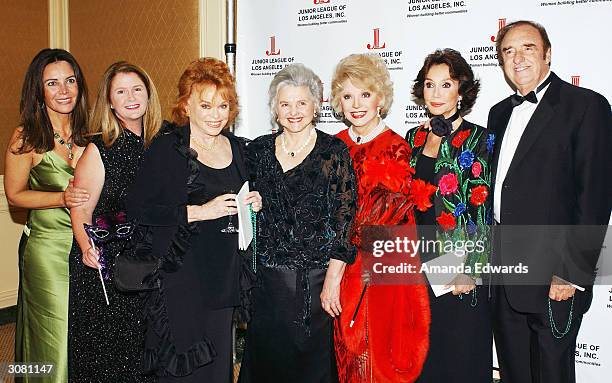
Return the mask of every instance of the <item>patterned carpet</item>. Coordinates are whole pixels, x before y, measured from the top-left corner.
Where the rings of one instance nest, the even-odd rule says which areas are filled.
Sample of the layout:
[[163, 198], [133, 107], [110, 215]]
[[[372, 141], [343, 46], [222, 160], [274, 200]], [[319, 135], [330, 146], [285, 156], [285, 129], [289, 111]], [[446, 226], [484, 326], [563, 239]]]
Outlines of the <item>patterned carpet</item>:
[[[13, 361], [14, 353], [14, 332], [15, 326], [13, 322], [5, 325], [0, 326], [0, 364]], [[238, 331], [238, 356], [241, 357], [243, 344], [243, 335]], [[239, 362], [234, 365], [234, 380], [237, 381], [238, 373], [240, 368], [240, 364]], [[14, 382], [12, 378], [5, 377], [0, 375], [0, 383], [12, 383]], [[497, 383], [500, 381], [493, 381]]]
[[[0, 364], [9, 362], [13, 361], [14, 355], [14, 331], [15, 327], [14, 323], [4, 325], [0, 326]], [[13, 379], [8, 377], [0, 376], [0, 381], [3, 383], [13, 383]]]
[[[0, 364], [14, 361], [14, 337], [15, 323], [8, 323], [10, 324], [0, 325]], [[0, 371], [0, 383], [13, 383], [14, 381], [12, 377], [2, 376], [2, 371]], [[240, 367], [240, 363], [236, 363], [234, 366], [234, 370], [235, 382], [237, 379]]]

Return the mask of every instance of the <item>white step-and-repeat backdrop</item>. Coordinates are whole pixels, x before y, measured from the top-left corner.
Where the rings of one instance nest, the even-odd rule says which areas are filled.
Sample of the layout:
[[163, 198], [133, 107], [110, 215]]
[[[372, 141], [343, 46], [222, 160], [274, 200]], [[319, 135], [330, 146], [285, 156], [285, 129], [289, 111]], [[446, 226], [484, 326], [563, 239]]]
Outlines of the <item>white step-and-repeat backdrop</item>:
[[[363, 52], [376, 53], [385, 59], [394, 82], [394, 104], [386, 121], [389, 126], [402, 135], [425, 118], [423, 109], [411, 100], [411, 86], [426, 55], [438, 48], [450, 47], [459, 51], [472, 66], [481, 83], [480, 95], [472, 112], [467, 119], [484, 126], [491, 106], [512, 93], [498, 64], [495, 49], [495, 34], [505, 24], [518, 19], [534, 20], [545, 26], [552, 43], [552, 70], [563, 79], [576, 85], [592, 89], [612, 100], [612, 85], [610, 70], [612, 35], [612, 0], [382, 0], [237, 0], [237, 74], [241, 111], [236, 131], [238, 135], [252, 138], [271, 132], [267, 94], [268, 86], [274, 74], [288, 64], [300, 62], [314, 70], [325, 84], [321, 129], [329, 133], [336, 133], [345, 126], [333, 117], [328, 99], [331, 76], [336, 63], [348, 54]], [[612, 372], [612, 339], [608, 326], [612, 319], [612, 283], [608, 278], [606, 285], [595, 286], [593, 305], [584, 319], [576, 351], [578, 381], [586, 383], [608, 382]], [[612, 267], [609, 247], [600, 272], [609, 275]]]

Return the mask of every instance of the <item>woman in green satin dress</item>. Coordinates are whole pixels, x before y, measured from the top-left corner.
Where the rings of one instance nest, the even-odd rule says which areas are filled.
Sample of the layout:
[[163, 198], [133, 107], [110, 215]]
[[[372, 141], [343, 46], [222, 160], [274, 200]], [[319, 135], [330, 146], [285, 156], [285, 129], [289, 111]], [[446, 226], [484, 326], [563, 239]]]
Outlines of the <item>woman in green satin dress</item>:
[[68, 281], [68, 258], [73, 238], [68, 208], [81, 205], [89, 199], [87, 191], [71, 186], [75, 167], [87, 142], [84, 136], [87, 128], [87, 92], [84, 78], [77, 62], [69, 52], [59, 49], [44, 49], [35, 56], [26, 73], [20, 101], [21, 125], [14, 132], [6, 153], [4, 186], [8, 202], [14, 206], [29, 209], [28, 221], [22, 239], [19, 256], [20, 280], [15, 341], [15, 363], [41, 363], [53, 366], [51, 372], [34, 378], [27, 376], [21, 381], [52, 382], [67, 382]]

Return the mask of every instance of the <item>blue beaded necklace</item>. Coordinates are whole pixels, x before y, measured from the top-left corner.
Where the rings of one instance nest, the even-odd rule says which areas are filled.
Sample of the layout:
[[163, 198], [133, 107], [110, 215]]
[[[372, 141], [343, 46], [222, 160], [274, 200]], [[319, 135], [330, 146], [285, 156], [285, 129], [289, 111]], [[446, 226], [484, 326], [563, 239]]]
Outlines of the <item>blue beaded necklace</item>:
[[252, 205], [250, 203], [249, 206], [249, 212], [250, 214], [253, 231], [252, 250], [252, 269], [255, 274], [257, 271], [257, 256], [256, 258], [257, 248], [256, 242], [257, 234], [257, 226], [256, 221], [257, 213], [252, 209]]
[[560, 331], [555, 324], [552, 310], [551, 305], [551, 298], [548, 299], [548, 304], [549, 322], [550, 320], [552, 334], [555, 338], [560, 339], [569, 333], [571, 326], [573, 313], [574, 297], [573, 295], [572, 298], [569, 312], [569, 316], [567, 324], [564, 330]]

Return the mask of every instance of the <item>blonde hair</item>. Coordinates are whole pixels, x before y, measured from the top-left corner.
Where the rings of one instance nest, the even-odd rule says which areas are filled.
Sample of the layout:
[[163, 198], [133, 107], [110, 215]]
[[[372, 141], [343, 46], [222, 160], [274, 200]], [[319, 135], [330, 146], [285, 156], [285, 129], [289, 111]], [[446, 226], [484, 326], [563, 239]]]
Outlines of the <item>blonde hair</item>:
[[384, 98], [384, 102], [381, 107], [380, 114], [382, 118], [386, 117], [393, 102], [393, 83], [385, 63], [378, 55], [372, 54], [351, 54], [340, 61], [336, 66], [332, 80], [331, 91], [331, 105], [336, 113], [343, 117], [341, 107], [341, 101], [342, 85], [345, 80], [350, 80], [353, 85], [367, 90]]
[[134, 73], [143, 81], [148, 95], [148, 105], [143, 118], [144, 144], [147, 148], [160, 129], [162, 121], [160, 101], [155, 87], [150, 77], [145, 70], [138, 66], [124, 61], [120, 61], [113, 64], [105, 71], [100, 82], [96, 99], [94, 104], [89, 127], [89, 135], [101, 135], [105, 146], [110, 147], [123, 132], [123, 124], [117, 116], [111, 106], [110, 94], [112, 81], [118, 73]]

